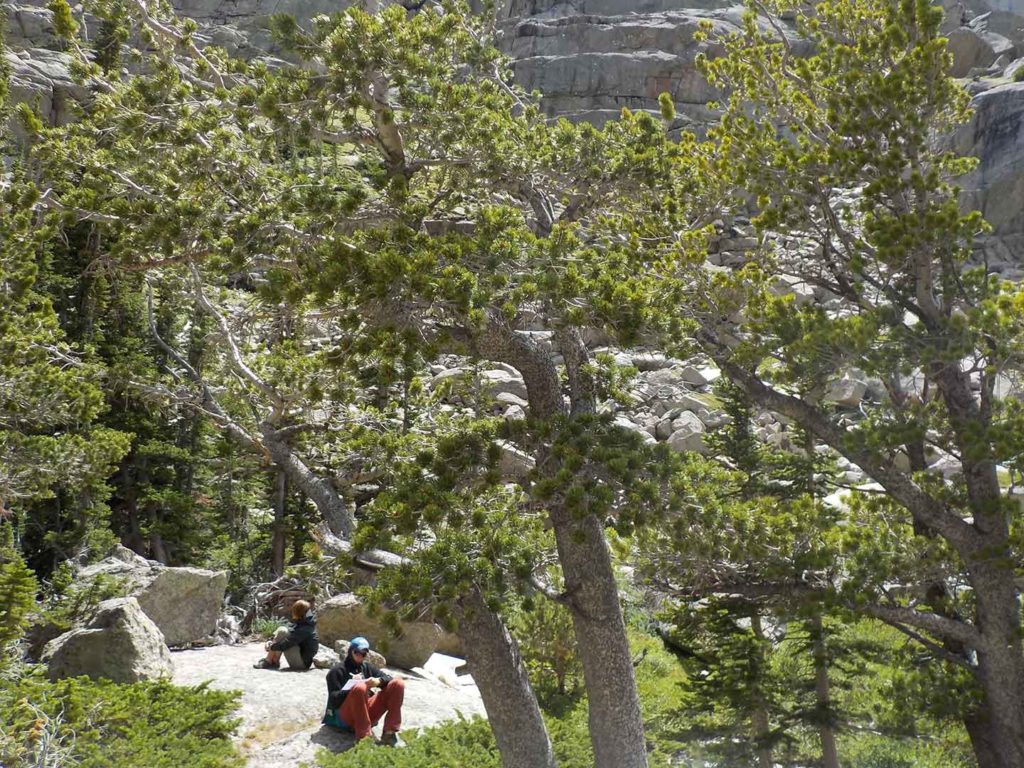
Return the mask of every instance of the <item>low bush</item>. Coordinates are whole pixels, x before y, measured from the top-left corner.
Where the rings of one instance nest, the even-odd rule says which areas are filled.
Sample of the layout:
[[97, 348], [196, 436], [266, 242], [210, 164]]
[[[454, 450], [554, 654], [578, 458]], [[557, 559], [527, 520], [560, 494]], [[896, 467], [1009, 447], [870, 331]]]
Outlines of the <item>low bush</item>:
[[80, 678], [49, 682], [38, 671], [0, 686], [0, 766], [105, 768], [239, 768], [244, 764], [229, 737], [238, 723], [233, 718], [237, 694], [208, 690], [204, 685], [185, 689], [163, 681], [123, 684]]
[[470, 766], [474, 768], [500, 768], [501, 760], [488, 723], [480, 718], [449, 723], [417, 732], [403, 733], [402, 739], [407, 746], [396, 750], [377, 747], [368, 739], [349, 750], [336, 755], [322, 750], [317, 761], [322, 768], [464, 768]]

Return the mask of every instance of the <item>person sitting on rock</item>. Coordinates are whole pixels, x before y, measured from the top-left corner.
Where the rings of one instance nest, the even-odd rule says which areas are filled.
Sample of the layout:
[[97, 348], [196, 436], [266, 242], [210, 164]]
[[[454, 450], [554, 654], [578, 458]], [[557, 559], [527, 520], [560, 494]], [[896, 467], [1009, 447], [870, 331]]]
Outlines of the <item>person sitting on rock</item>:
[[358, 741], [373, 735], [372, 729], [381, 718], [385, 716], [382, 734], [378, 744], [396, 747], [401, 723], [401, 709], [404, 699], [405, 684], [403, 679], [390, 676], [368, 662], [367, 657], [370, 647], [366, 638], [359, 636], [351, 640], [344, 660], [330, 670], [326, 678], [328, 691], [327, 707], [322, 723], [354, 732]]
[[316, 629], [316, 623], [312, 612], [310, 603], [304, 600], [298, 600], [291, 607], [292, 622], [277, 629], [273, 638], [265, 646], [268, 652], [265, 658], [253, 665], [257, 669], [279, 669], [281, 655], [287, 660], [289, 669], [296, 671], [304, 671], [309, 669], [319, 648], [319, 640]]

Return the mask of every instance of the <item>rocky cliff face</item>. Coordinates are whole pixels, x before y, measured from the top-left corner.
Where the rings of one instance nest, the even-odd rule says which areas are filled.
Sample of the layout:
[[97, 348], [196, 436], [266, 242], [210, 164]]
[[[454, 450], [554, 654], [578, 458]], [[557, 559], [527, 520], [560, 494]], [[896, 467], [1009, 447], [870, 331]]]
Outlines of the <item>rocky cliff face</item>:
[[966, 204], [981, 211], [993, 228], [993, 237], [987, 242], [986, 255], [991, 263], [1001, 265], [1010, 262], [1020, 266], [1024, 261], [1024, 82], [1014, 82], [998, 86], [977, 95], [973, 98], [974, 114], [971, 122], [961, 129], [954, 138], [954, 145], [960, 153], [977, 157], [979, 161], [975, 170], [960, 180]]
[[[705, 103], [718, 97], [695, 69], [694, 58], [700, 52], [714, 53], [713, 46], [693, 40], [699, 21], [708, 18], [719, 32], [737, 25], [742, 9], [732, 0], [505, 0], [499, 15], [502, 47], [512, 56], [514, 76], [524, 88], [542, 92], [546, 114], [601, 123], [616, 116], [622, 108], [657, 110], [657, 95], [668, 91], [676, 102], [681, 124], [698, 130], [713, 118]], [[979, 168], [963, 182], [966, 203], [983, 211], [995, 231], [985, 250], [1000, 259], [1024, 264], [1024, 85], [1011, 84], [1024, 66], [1024, 0], [943, 0], [956, 75], [964, 77], [975, 95], [975, 119], [953, 138], [957, 147], [980, 158]], [[56, 47], [45, 0], [23, 0], [7, 4], [14, 98], [39, 100], [44, 113], [56, 124], [70, 119], [69, 102], [81, 95]], [[203, 38], [242, 56], [255, 56], [274, 50], [266, 27], [271, 13], [289, 12], [305, 23], [315, 15], [339, 10], [352, 3], [346, 0], [173, 0], [179, 12], [200, 22]]]

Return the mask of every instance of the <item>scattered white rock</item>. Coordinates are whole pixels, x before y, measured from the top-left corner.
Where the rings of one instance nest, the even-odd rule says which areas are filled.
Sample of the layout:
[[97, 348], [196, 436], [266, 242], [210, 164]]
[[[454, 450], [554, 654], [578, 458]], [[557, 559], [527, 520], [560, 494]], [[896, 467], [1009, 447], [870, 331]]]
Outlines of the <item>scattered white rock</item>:
[[617, 426], [635, 432], [640, 435], [645, 443], [656, 443], [655, 438], [649, 433], [647, 429], [637, 424], [625, 415], [619, 414], [615, 418], [613, 423]]
[[488, 369], [481, 372], [480, 377], [482, 382], [492, 395], [497, 398], [501, 394], [511, 394], [524, 401], [528, 401], [528, 392], [523, 378], [516, 372], [507, 370], [503, 368]]

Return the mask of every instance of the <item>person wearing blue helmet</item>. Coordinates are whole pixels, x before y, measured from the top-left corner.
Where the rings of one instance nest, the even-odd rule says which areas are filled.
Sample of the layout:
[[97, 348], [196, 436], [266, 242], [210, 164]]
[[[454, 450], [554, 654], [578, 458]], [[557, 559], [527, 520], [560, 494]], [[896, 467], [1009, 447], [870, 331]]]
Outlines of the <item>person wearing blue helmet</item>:
[[401, 725], [401, 707], [404, 700], [405, 682], [400, 678], [391, 676], [369, 663], [368, 656], [370, 645], [366, 637], [359, 636], [352, 638], [343, 661], [331, 669], [327, 676], [328, 699], [323, 723], [335, 727], [353, 731], [358, 740], [373, 736], [372, 728], [384, 716], [383, 730], [379, 743], [390, 746], [396, 746]]

